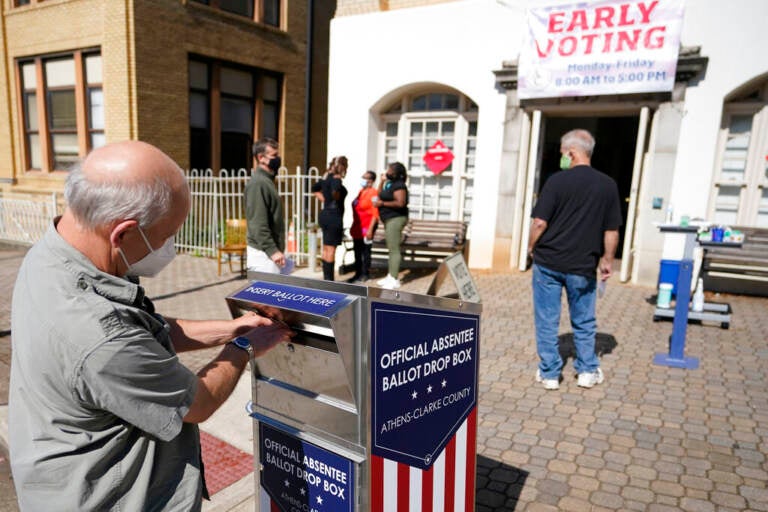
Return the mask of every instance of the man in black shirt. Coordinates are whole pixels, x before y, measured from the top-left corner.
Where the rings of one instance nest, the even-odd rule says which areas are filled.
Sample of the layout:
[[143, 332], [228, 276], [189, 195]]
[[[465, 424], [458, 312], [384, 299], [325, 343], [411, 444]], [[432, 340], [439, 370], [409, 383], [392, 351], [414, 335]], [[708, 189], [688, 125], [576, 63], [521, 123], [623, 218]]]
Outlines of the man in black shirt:
[[613, 179], [589, 166], [595, 140], [589, 132], [580, 129], [570, 131], [561, 138], [561, 171], [555, 174], [546, 182], [534, 208], [528, 247], [529, 254], [533, 259], [533, 292], [537, 349], [540, 361], [535, 379], [547, 389], [558, 389], [560, 373], [563, 365], [558, 348], [558, 334], [562, 289], [566, 290], [576, 351], [574, 366], [578, 376], [578, 386], [589, 388], [601, 383], [604, 377], [595, 352], [596, 321], [595, 317], [596, 279], [606, 281], [612, 274], [612, 265], [619, 238], [618, 230], [622, 223], [617, 185]]

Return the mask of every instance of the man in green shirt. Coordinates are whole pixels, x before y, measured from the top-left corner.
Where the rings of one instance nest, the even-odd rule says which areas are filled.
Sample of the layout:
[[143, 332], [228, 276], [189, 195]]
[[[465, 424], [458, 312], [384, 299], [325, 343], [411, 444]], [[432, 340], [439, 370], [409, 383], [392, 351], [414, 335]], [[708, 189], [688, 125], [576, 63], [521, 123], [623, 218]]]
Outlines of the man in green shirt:
[[247, 266], [249, 270], [273, 273], [279, 273], [286, 263], [284, 252], [285, 244], [283, 208], [274, 181], [281, 164], [278, 142], [270, 138], [262, 138], [253, 144], [253, 155], [257, 165], [245, 190], [244, 196], [247, 224]]
[[[202, 469], [198, 423], [205, 421], [229, 397], [251, 357], [262, 354], [293, 334], [285, 327], [252, 313], [230, 320], [191, 321], [160, 316], [134, 277], [155, 275], [175, 257], [173, 239], [190, 210], [190, 193], [180, 168], [165, 154], [149, 144], [135, 141], [109, 144], [93, 151], [67, 178], [65, 192], [68, 209], [52, 223], [43, 239], [30, 249], [18, 273], [12, 301], [12, 352], [9, 410], [10, 459], [21, 510], [70, 511], [139, 510], [198, 511], [206, 492]], [[180, 363], [176, 353], [223, 345], [218, 355], [196, 375]]]

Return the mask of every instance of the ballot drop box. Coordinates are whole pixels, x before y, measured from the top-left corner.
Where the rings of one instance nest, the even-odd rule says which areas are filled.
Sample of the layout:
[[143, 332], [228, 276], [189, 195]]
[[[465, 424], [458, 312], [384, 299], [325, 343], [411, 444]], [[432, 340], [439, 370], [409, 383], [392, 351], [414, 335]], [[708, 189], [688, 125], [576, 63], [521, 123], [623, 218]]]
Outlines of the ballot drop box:
[[474, 511], [479, 342], [481, 305], [454, 299], [288, 276], [253, 273], [249, 284], [226, 298], [234, 317], [250, 310], [288, 324], [297, 336], [253, 361], [252, 370], [252, 400], [248, 409], [253, 419], [257, 512], [447, 511]]

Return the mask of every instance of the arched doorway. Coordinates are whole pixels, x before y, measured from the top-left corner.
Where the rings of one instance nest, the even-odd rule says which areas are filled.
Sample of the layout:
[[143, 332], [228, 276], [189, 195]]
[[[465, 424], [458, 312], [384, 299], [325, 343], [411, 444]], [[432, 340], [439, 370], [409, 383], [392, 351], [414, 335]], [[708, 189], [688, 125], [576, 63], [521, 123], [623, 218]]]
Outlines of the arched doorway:
[[[405, 164], [409, 173], [410, 216], [417, 219], [470, 221], [474, 196], [475, 158], [477, 146], [477, 127], [478, 107], [471, 99], [455, 90], [434, 85], [403, 93], [385, 103], [377, 116], [380, 129], [376, 162], [379, 170], [383, 170], [388, 162], [399, 161]], [[423, 158], [426, 151], [437, 141], [441, 141], [453, 152], [454, 158], [450, 166], [440, 173], [433, 173], [425, 164]]]

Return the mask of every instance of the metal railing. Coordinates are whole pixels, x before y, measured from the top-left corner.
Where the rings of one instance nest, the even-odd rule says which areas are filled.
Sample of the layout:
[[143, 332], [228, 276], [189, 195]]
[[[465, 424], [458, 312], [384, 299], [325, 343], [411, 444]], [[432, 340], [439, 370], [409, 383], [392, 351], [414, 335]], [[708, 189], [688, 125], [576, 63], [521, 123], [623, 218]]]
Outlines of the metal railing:
[[0, 197], [0, 240], [11, 242], [31, 245], [41, 238], [56, 215], [60, 214], [63, 208], [59, 203], [60, 194], [54, 192], [49, 194], [33, 194], [3, 193]]
[[[243, 193], [250, 177], [251, 171], [244, 169], [233, 171], [222, 170], [216, 177], [211, 169], [201, 170], [192, 169], [187, 175], [192, 197], [192, 206], [190, 214], [176, 237], [176, 247], [178, 251], [215, 258], [217, 245], [222, 242], [225, 221], [232, 218], [245, 218]], [[286, 253], [299, 265], [305, 265], [309, 263], [310, 254], [316, 254], [317, 250], [310, 247], [310, 230], [313, 230], [320, 208], [319, 202], [311, 192], [311, 186], [321, 178], [317, 168], [313, 167], [303, 174], [297, 166], [295, 174], [288, 174], [286, 168], [281, 168], [276, 179], [276, 186], [284, 207], [285, 225]]]

